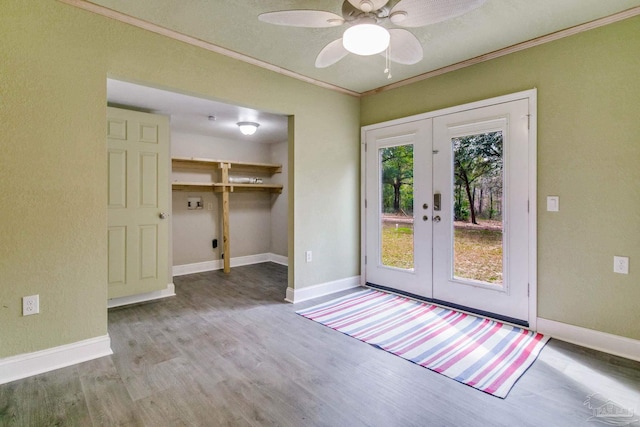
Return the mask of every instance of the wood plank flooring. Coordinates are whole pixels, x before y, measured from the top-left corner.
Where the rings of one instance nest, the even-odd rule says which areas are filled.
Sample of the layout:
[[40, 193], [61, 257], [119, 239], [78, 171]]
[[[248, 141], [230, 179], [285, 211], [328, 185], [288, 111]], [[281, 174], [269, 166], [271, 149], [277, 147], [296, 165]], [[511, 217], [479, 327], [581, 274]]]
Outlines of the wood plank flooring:
[[[287, 284], [287, 269], [279, 265], [268, 263], [234, 268], [229, 275], [216, 271], [174, 278], [177, 297], [109, 311], [109, 329], [114, 355], [0, 386], [0, 426], [464, 426], [593, 426], [604, 419], [590, 419], [598, 402], [610, 400], [620, 407], [633, 410], [628, 425], [640, 425], [640, 363], [552, 340], [505, 400], [493, 397], [294, 314], [294, 310], [336, 297], [332, 296], [294, 306], [283, 301]], [[592, 395], [591, 408], [583, 403]]]

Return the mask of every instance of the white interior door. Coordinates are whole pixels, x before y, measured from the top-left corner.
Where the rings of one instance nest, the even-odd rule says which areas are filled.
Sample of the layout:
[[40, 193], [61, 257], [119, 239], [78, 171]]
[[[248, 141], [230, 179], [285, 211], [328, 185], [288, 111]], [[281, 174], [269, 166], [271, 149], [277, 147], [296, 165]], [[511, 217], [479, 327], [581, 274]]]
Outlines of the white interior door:
[[[528, 101], [525, 99], [433, 118], [434, 137], [433, 192], [440, 200], [433, 225], [433, 299], [525, 322], [528, 318], [528, 220]], [[478, 219], [478, 210], [483, 210], [483, 220]]]
[[432, 135], [431, 120], [414, 122], [380, 128], [366, 133], [366, 244], [366, 277], [368, 282], [423, 297], [431, 297], [432, 288], [431, 237], [432, 229], [430, 225], [432, 176], [431, 171], [431, 145]]
[[[524, 98], [444, 112], [402, 123], [376, 126], [365, 131], [365, 272], [366, 282], [377, 286], [411, 294], [441, 303], [524, 324], [529, 321], [530, 233], [529, 195], [530, 187], [529, 132], [529, 99]], [[400, 160], [404, 169], [391, 163]], [[401, 201], [397, 204], [398, 188]]]
[[108, 297], [113, 298], [139, 294], [166, 289], [168, 284], [169, 194], [169, 122], [168, 117], [108, 107], [107, 127], [108, 161]]

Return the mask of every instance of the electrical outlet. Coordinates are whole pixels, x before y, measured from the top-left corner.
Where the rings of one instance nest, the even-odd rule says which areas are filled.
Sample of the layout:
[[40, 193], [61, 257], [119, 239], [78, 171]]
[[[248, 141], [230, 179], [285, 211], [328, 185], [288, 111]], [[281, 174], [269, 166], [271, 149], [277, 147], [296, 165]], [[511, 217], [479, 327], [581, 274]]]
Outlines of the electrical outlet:
[[23, 308], [23, 313], [22, 311], [23, 316], [33, 315], [39, 313], [39, 295], [34, 295], [30, 296], [26, 296], [22, 298]]
[[614, 256], [614, 273], [625, 274], [629, 274], [629, 259], [628, 257], [618, 256]]
[[306, 260], [307, 263], [312, 262], [312, 251], [307, 251], [305, 252]]

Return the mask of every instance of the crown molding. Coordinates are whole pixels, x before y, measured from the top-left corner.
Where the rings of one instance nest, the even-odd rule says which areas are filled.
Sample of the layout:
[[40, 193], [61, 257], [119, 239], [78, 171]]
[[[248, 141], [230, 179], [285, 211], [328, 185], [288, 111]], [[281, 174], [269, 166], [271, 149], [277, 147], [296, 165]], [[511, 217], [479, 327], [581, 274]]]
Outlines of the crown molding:
[[214, 44], [161, 26], [90, 2], [86, 0], [56, 0], [62, 3], [94, 13], [164, 36], [259, 67], [272, 71], [279, 74], [334, 91], [356, 97], [362, 97], [391, 90], [464, 68], [567, 37], [634, 17], [640, 15], [640, 5], [621, 12], [562, 30], [501, 49], [431, 71], [400, 81], [361, 93], [330, 84], [257, 59], [222, 47]]
[[222, 47], [217, 45], [158, 25], [90, 2], [85, 0], [58, 0], [59, 2], [110, 18], [145, 30], [213, 52], [289, 77], [330, 90], [356, 97], [361, 95], [357, 92], [353, 91], [315, 79], [303, 75], [295, 72]]
[[507, 55], [561, 39], [604, 26], [634, 17], [640, 15], [640, 6], [637, 6], [615, 14], [562, 30], [517, 44], [482, 55], [444, 67], [413, 77], [381, 87], [360, 93], [361, 97], [384, 92], [431, 78]]

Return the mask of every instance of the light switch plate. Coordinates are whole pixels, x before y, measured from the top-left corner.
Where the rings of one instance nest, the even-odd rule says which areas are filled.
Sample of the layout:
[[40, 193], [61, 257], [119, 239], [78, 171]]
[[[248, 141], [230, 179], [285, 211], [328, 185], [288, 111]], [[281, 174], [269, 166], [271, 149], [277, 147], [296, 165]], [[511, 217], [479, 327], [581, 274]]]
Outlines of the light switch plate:
[[552, 212], [558, 212], [559, 210], [559, 196], [547, 196], [547, 211]]

